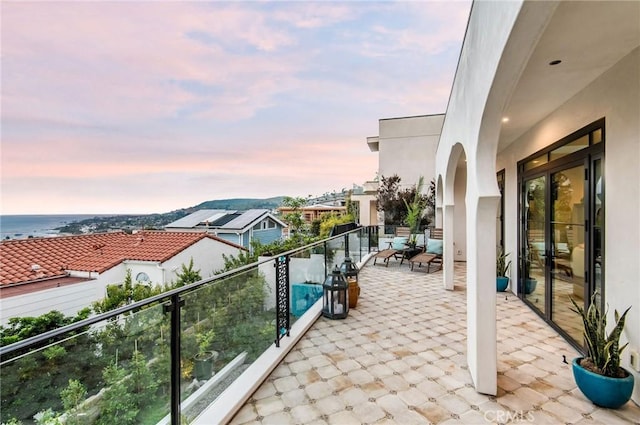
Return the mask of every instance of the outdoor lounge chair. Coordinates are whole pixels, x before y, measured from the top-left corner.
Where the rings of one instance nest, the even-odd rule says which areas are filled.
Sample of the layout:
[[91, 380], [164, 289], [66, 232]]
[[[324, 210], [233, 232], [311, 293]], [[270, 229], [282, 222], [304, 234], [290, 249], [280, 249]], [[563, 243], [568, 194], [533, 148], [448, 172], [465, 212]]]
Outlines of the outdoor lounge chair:
[[426, 263], [427, 269], [427, 273], [431, 273], [431, 267], [437, 267], [432, 271], [436, 271], [442, 269], [443, 261], [442, 255], [443, 249], [443, 237], [441, 228], [431, 229], [428, 235], [426, 235], [425, 251], [416, 255], [409, 259], [412, 271], [414, 270], [414, 266], [417, 262], [419, 267]]
[[394, 239], [390, 242], [388, 248], [377, 253], [374, 257], [374, 266], [378, 258], [383, 259], [384, 264], [388, 267], [389, 258], [393, 257], [397, 260], [399, 255], [402, 260], [404, 255], [404, 251], [407, 246], [410, 234], [410, 229], [407, 227], [396, 227], [396, 233]]

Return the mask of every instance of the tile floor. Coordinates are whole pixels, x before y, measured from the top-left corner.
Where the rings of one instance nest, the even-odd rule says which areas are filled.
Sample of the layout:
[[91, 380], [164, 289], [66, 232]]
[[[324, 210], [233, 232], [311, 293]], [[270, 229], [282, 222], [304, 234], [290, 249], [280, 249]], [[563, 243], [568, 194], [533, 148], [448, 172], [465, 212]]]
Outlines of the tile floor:
[[563, 363], [563, 355], [570, 362], [577, 352], [516, 297], [502, 293], [496, 294], [498, 322], [498, 393], [496, 397], [479, 394], [473, 388], [466, 364], [465, 264], [456, 264], [456, 291], [442, 290], [442, 272], [428, 274], [418, 271], [410, 272], [408, 266], [391, 261], [388, 268], [371, 262], [360, 273], [361, 293], [357, 308], [350, 311], [348, 318], [334, 321], [321, 317], [230, 422], [234, 424], [442, 424], [532, 423], [537, 424], [640, 424], [640, 408], [631, 402], [618, 411], [596, 408], [576, 389], [569, 364]]

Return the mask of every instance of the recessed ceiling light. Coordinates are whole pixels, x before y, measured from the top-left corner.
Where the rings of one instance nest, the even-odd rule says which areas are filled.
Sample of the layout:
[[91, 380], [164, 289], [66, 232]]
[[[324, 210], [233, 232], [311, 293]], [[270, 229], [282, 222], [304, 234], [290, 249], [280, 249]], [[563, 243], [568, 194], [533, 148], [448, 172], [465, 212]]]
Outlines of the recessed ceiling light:
[[558, 59], [554, 60], [548, 63], [552, 66], [560, 64], [562, 61]]
[[509, 122], [509, 118], [507, 117], [503, 117], [502, 120], [503, 123]]

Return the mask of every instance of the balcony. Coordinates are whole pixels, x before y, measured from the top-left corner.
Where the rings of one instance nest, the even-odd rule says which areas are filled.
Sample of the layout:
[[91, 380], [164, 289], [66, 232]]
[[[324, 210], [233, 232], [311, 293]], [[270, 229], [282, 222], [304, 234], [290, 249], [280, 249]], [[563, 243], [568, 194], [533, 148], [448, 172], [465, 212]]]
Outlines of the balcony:
[[[617, 411], [596, 408], [576, 389], [568, 362], [578, 353], [514, 295], [496, 294], [498, 305], [498, 397], [477, 394], [466, 367], [466, 301], [464, 264], [456, 264], [456, 290], [446, 292], [442, 287], [442, 272], [428, 274], [391, 260], [388, 268], [367, 264], [360, 272], [361, 295], [358, 305], [344, 321], [319, 318], [319, 302], [293, 295], [295, 286], [320, 282], [348, 251], [354, 260], [362, 260], [378, 237], [374, 230], [361, 229], [151, 298], [40, 336], [1, 348], [2, 423], [16, 416], [26, 425], [37, 412], [61, 416], [68, 423], [117, 423], [174, 424], [251, 423], [472, 423], [530, 421], [537, 423], [630, 423], [640, 418], [640, 409], [631, 403]], [[200, 351], [211, 352], [209, 371], [196, 365], [195, 355]]]
[[362, 424], [366, 423], [435, 424], [471, 424], [524, 422], [540, 424], [576, 423], [585, 424], [613, 424], [636, 423], [640, 417], [640, 408], [631, 401], [620, 410], [599, 409], [586, 399], [575, 385], [569, 362], [579, 354], [572, 347], [517, 297], [509, 293], [486, 294], [497, 297], [498, 323], [498, 396], [488, 396], [475, 392], [466, 364], [466, 280], [464, 263], [455, 263], [455, 291], [447, 291], [442, 288], [442, 272], [427, 274], [390, 260], [389, 268], [369, 264], [360, 271], [361, 295], [356, 309], [350, 310], [348, 318], [337, 322], [320, 318], [232, 419], [231, 424]]

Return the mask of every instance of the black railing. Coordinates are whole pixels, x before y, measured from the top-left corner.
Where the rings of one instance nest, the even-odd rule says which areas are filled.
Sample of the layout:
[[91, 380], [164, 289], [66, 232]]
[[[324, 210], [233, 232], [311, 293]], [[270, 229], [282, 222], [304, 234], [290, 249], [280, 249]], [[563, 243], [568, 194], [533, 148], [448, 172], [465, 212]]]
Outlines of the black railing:
[[[82, 413], [84, 423], [91, 423], [109, 410], [100, 410], [100, 397], [106, 399], [124, 395], [124, 403], [137, 400], [136, 414], [145, 416], [145, 423], [165, 423], [158, 418], [158, 411], [173, 424], [179, 424], [186, 402], [192, 394], [189, 384], [197, 372], [194, 354], [199, 350], [208, 349], [217, 353], [212, 357], [217, 371], [223, 369], [240, 357], [252, 362], [274, 342], [279, 347], [281, 339], [290, 335], [291, 326], [297, 318], [290, 309], [292, 303], [301, 301], [291, 295], [292, 285], [303, 286], [307, 283], [321, 284], [331, 270], [349, 255], [356, 263], [377, 245], [378, 227], [362, 227], [357, 229], [227, 272], [164, 293], [0, 348], [0, 377], [3, 381], [1, 423], [15, 418], [27, 424], [36, 413], [51, 409], [51, 414], [64, 414], [66, 420]], [[132, 384], [121, 394], [104, 396], [110, 378], [102, 372], [109, 367], [123, 372], [115, 383], [130, 382], [152, 373], [156, 384], [148, 395]], [[71, 411], [63, 408], [69, 404], [59, 395], [71, 380], [78, 381], [86, 390], [86, 396], [92, 396], [91, 402], [80, 402]], [[156, 408], [145, 407], [144, 402], [159, 399]], [[210, 370], [202, 380], [196, 377], [197, 382], [212, 379]], [[138, 352], [145, 356], [142, 362], [133, 354]], [[194, 418], [200, 412], [190, 411], [189, 417]], [[273, 278], [265, 275], [275, 272]]]

